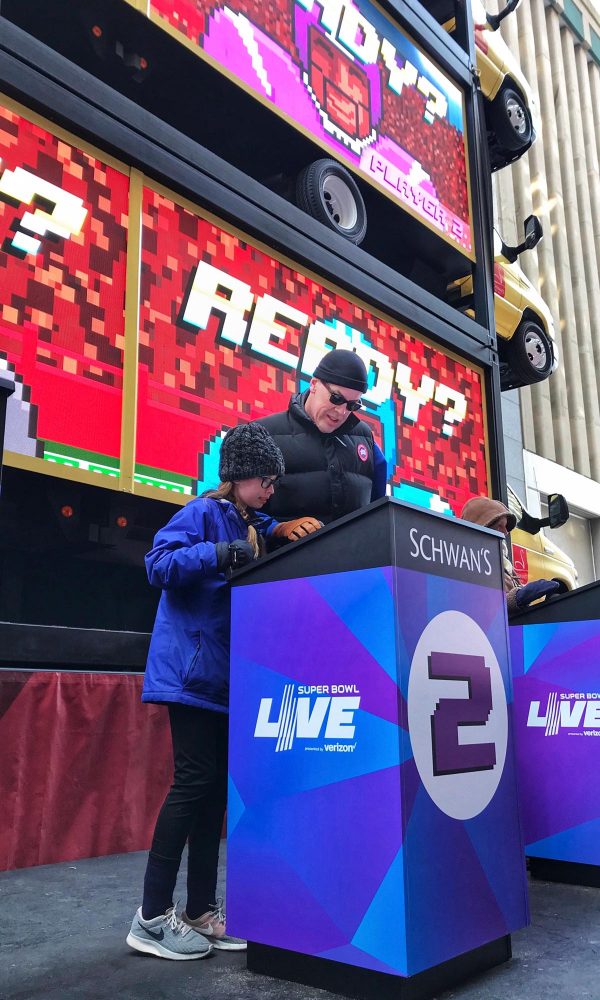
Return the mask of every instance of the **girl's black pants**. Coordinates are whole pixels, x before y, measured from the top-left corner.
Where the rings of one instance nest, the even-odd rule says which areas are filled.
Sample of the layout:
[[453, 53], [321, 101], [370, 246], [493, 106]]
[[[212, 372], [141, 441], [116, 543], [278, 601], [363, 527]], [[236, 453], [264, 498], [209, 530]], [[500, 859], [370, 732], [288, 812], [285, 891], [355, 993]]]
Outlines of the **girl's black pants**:
[[145, 875], [142, 914], [146, 920], [164, 913], [172, 904], [174, 889], [184, 847], [188, 841], [188, 864], [186, 913], [192, 919], [205, 913], [215, 901], [220, 837], [226, 808], [227, 784], [228, 714], [180, 704], [170, 704], [169, 709], [174, 761], [174, 778], [157, 820]]

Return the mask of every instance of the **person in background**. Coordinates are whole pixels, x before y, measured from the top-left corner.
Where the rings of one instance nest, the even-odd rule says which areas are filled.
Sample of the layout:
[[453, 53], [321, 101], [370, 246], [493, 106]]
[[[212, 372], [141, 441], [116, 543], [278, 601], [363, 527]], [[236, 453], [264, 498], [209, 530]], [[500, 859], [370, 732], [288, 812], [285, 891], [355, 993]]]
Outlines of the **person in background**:
[[292, 396], [287, 410], [255, 421], [268, 430], [283, 453], [286, 469], [276, 493], [265, 506], [265, 511], [286, 524], [282, 526], [279, 537], [300, 537], [303, 533], [302, 514], [308, 514], [326, 524], [384, 496], [386, 492], [387, 468], [385, 457], [374, 441], [370, 427], [357, 416], [362, 404], [361, 395], [367, 391], [367, 371], [360, 356], [351, 350], [335, 349], [326, 354], [316, 368], [307, 390]]
[[[133, 919], [126, 943], [138, 951], [174, 960], [203, 959], [214, 949], [236, 951], [245, 949], [247, 942], [227, 935], [222, 901], [216, 898], [218, 852], [226, 805], [227, 779], [229, 670], [230, 591], [227, 574], [261, 556], [265, 538], [276, 530], [278, 523], [258, 512], [272, 495], [285, 468], [282, 453], [264, 428], [250, 424], [234, 427], [224, 437], [220, 454], [220, 486], [183, 506], [157, 535], [145, 561], [149, 582], [162, 590], [149, 650], [142, 701], [168, 705], [174, 760], [174, 779], [157, 819], [145, 874], [142, 904]], [[172, 898], [186, 840], [188, 844], [187, 899], [185, 910], [178, 915]]]
[[[517, 614], [533, 602], [551, 595], [559, 590], [560, 585], [557, 581], [545, 580], [532, 581], [524, 585], [516, 574], [509, 558], [507, 544], [503, 542], [504, 560], [504, 585], [507, 601], [508, 615]], [[502, 502], [485, 497], [479, 497], [469, 500], [464, 506], [460, 516], [463, 520], [502, 532], [506, 538], [516, 525], [516, 518]]]

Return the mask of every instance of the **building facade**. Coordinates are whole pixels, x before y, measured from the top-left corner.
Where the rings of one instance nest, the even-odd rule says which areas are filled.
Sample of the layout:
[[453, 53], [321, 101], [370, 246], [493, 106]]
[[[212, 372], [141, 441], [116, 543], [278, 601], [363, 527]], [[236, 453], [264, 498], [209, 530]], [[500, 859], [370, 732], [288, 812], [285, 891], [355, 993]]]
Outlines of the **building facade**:
[[[541, 220], [545, 237], [536, 249], [522, 254], [520, 265], [552, 310], [560, 359], [559, 369], [545, 382], [504, 394], [503, 405], [508, 480], [532, 512], [543, 516], [547, 492], [564, 493], [572, 513], [567, 525], [552, 532], [552, 538], [576, 561], [580, 585], [600, 577], [600, 4], [595, 0], [524, 0], [516, 13], [506, 18], [500, 31], [518, 59], [538, 101], [543, 129], [529, 152], [511, 166], [497, 173], [494, 178], [495, 224], [508, 243], [519, 243], [523, 237], [523, 221], [533, 211]], [[487, 9], [494, 13], [500, 5], [491, 0]]]

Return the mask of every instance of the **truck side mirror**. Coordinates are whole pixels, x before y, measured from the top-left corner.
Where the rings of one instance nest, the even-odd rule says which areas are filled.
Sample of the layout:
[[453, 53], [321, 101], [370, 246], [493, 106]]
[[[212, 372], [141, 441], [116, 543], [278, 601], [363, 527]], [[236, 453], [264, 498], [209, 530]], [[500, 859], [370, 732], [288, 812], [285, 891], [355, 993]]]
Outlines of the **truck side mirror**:
[[516, 246], [511, 246], [502, 241], [501, 246], [501, 254], [511, 263], [515, 263], [521, 253], [534, 248], [539, 243], [543, 236], [543, 229], [540, 221], [536, 215], [531, 215], [525, 220], [524, 227], [524, 241], [520, 244]]
[[570, 513], [568, 505], [564, 496], [560, 494], [550, 494], [548, 497], [548, 517], [544, 518], [539, 518], [532, 516], [523, 506], [521, 518], [518, 523], [518, 527], [529, 534], [536, 535], [542, 527], [556, 528], [561, 526], [569, 519]]
[[552, 494], [548, 496], [548, 507], [549, 513], [548, 520], [550, 528], [556, 528], [562, 526], [569, 519], [570, 513], [568, 505], [564, 496], [560, 494]]
[[502, 20], [519, 7], [520, 0], [508, 0], [504, 8], [497, 14], [486, 14], [486, 19], [490, 29], [494, 31], [497, 30]]
[[524, 239], [525, 248], [529, 250], [534, 248], [540, 241], [543, 237], [543, 229], [540, 221], [538, 217], [534, 215], [530, 215], [525, 221], [524, 225], [525, 241]]
[[538, 520], [539, 527], [549, 526], [551, 528], [556, 528], [562, 526], [569, 519], [570, 513], [568, 505], [564, 496], [560, 494], [550, 494], [548, 497], [548, 517]]

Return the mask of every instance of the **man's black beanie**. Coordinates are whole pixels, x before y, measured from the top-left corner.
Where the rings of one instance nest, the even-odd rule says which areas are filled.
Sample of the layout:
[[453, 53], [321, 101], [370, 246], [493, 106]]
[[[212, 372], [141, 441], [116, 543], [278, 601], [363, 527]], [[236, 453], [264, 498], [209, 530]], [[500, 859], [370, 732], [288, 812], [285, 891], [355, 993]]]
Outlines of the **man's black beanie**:
[[314, 372], [313, 377], [335, 385], [352, 389], [361, 392], [365, 392], [367, 388], [367, 371], [364, 363], [360, 357], [353, 351], [341, 349], [333, 349], [322, 358]]

